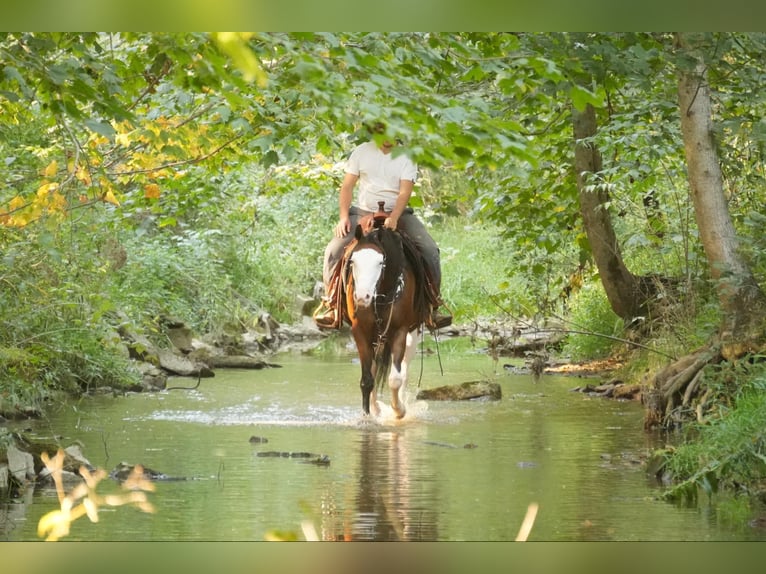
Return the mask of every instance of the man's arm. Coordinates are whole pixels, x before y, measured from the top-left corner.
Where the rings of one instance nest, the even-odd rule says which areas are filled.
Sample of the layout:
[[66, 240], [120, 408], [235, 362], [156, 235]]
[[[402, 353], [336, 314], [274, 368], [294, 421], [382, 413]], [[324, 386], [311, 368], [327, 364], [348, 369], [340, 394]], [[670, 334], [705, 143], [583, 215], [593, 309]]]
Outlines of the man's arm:
[[400, 179], [399, 193], [393, 209], [391, 213], [384, 223], [384, 226], [391, 229], [396, 229], [397, 227], [398, 221], [408, 204], [414, 188], [414, 181], [404, 179]]
[[345, 236], [350, 230], [350, 223], [349, 212], [353, 196], [353, 189], [360, 176], [346, 172], [339, 193], [339, 222], [334, 230], [334, 235], [339, 238]]

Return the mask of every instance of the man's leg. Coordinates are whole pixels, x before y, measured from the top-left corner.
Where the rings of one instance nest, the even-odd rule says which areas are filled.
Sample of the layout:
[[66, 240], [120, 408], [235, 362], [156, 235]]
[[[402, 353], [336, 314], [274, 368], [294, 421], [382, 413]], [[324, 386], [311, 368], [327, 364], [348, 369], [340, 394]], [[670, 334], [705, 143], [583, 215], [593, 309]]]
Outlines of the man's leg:
[[323, 280], [325, 293], [318, 308], [314, 311], [313, 316], [315, 323], [322, 328], [339, 328], [341, 324], [339, 312], [331, 295], [332, 287], [331, 283], [337, 267], [342, 260], [345, 249], [354, 238], [354, 230], [360, 217], [360, 212], [352, 206], [350, 213], [351, 231], [341, 238], [333, 237], [325, 248], [323, 270]]

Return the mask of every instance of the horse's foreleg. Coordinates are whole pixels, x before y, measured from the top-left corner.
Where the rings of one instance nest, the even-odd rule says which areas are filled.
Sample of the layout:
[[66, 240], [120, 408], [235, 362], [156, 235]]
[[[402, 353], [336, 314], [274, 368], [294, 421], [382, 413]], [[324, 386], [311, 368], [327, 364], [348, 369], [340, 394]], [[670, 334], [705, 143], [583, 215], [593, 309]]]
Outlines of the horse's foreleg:
[[375, 392], [375, 386], [373, 368], [373, 356], [372, 349], [357, 342], [361, 368], [361, 373], [360, 386], [362, 397], [362, 406], [364, 414], [370, 415], [370, 400], [372, 395], [374, 408], [377, 411]]
[[374, 404], [377, 411], [377, 407], [375, 404], [375, 397], [374, 380], [369, 370], [365, 371], [363, 368], [362, 377], [360, 383], [361, 393], [362, 391], [362, 405], [364, 414], [369, 415], [370, 412], [371, 396]]
[[356, 345], [361, 367], [361, 373], [360, 386], [362, 397], [362, 406], [364, 415], [370, 415], [371, 407], [376, 417], [380, 411], [377, 401], [375, 385], [374, 347], [367, 339], [366, 333], [368, 333], [372, 330], [371, 319], [364, 321], [358, 317], [351, 329]]
[[391, 405], [397, 416], [400, 419], [404, 417], [406, 413], [405, 399], [406, 391], [406, 385], [408, 377], [409, 365], [416, 349], [416, 344], [415, 331], [409, 333], [405, 332], [397, 336], [393, 348], [392, 366], [388, 381], [388, 384], [391, 391]]

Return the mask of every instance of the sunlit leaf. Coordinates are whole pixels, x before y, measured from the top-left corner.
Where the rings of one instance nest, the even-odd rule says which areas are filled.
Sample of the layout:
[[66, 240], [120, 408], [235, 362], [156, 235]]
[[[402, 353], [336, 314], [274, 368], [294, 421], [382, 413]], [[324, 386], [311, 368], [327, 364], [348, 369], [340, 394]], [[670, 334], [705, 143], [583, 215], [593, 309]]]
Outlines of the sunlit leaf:
[[242, 73], [245, 80], [249, 82], [255, 80], [260, 87], [264, 87], [267, 82], [267, 75], [263, 70], [258, 59], [247, 44], [247, 41], [252, 34], [239, 32], [221, 32], [213, 35], [218, 47], [231, 58], [234, 64]]
[[91, 177], [89, 171], [86, 166], [82, 165], [76, 169], [75, 173], [75, 177], [82, 183], [87, 186], [91, 185]]
[[46, 167], [43, 171], [43, 175], [46, 177], [54, 177], [56, 174], [58, 169], [58, 165], [56, 160], [52, 160]]
[[57, 509], [46, 514], [38, 521], [37, 531], [39, 537], [45, 537], [49, 541], [55, 541], [69, 534], [70, 528], [70, 523], [69, 516]]
[[26, 200], [19, 195], [16, 195], [9, 203], [9, 210], [12, 211], [22, 208], [27, 204]]
[[87, 515], [91, 522], [97, 523], [99, 520], [98, 509], [98, 505], [90, 498], [85, 498], [82, 503], [84, 506]]
[[107, 190], [102, 197], [103, 201], [110, 203], [116, 206], [117, 206], [121, 205], [115, 196], [112, 190]]
[[144, 186], [144, 194], [145, 198], [150, 199], [159, 199], [161, 193], [159, 185], [155, 183], [149, 183]]
[[49, 209], [55, 211], [62, 211], [62, 212], [66, 209], [67, 203], [66, 198], [56, 190], [51, 195], [50, 200]]
[[46, 199], [48, 194], [52, 191], [56, 190], [58, 187], [58, 183], [45, 182], [37, 190], [36, 194], [39, 200], [43, 200]]

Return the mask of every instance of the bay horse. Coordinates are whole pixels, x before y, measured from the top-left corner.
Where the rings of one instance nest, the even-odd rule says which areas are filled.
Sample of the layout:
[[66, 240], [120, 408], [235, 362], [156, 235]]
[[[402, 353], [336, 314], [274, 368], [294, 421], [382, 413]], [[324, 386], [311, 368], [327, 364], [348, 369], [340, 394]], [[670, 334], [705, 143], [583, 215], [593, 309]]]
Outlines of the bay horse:
[[409, 238], [402, 233], [382, 227], [382, 221], [375, 221], [376, 227], [366, 234], [360, 224], [355, 228], [355, 237], [346, 254], [344, 275], [345, 285], [345, 314], [351, 325], [351, 331], [357, 347], [361, 366], [361, 386], [363, 412], [369, 416], [371, 405], [376, 416], [381, 413], [377, 402], [377, 387], [387, 380], [391, 395], [391, 406], [399, 420], [405, 415], [404, 395], [408, 374], [408, 368], [416, 347], [416, 332], [429, 316], [430, 306], [426, 288], [426, 274], [422, 256]]

